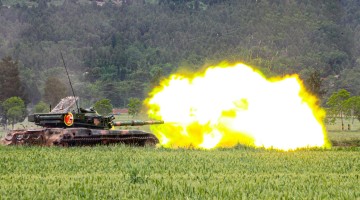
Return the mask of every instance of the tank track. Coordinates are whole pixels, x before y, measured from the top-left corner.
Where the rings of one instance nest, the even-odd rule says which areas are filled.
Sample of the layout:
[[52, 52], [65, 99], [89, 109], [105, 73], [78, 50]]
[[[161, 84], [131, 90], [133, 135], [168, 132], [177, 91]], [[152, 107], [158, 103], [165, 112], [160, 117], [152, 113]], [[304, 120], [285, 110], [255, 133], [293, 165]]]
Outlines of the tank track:
[[100, 145], [116, 144], [118, 143], [127, 145], [138, 146], [155, 146], [158, 142], [157, 138], [156, 138], [149, 136], [142, 137], [138, 137], [130, 136], [132, 137], [114, 138], [82, 138], [62, 139], [59, 143], [54, 145], [65, 146], [90, 146], [97, 145], [102, 144]]
[[142, 134], [106, 135], [98, 136], [72, 137], [68, 134], [64, 134], [60, 135], [55, 138], [51, 138], [42, 131], [35, 133], [30, 133], [26, 131], [18, 131], [8, 135], [1, 139], [1, 144], [6, 145], [26, 145], [49, 146], [61, 146], [65, 147], [80, 146], [108, 145], [111, 144], [122, 144], [136, 146], [155, 146], [159, 141], [154, 135], [146, 133]]

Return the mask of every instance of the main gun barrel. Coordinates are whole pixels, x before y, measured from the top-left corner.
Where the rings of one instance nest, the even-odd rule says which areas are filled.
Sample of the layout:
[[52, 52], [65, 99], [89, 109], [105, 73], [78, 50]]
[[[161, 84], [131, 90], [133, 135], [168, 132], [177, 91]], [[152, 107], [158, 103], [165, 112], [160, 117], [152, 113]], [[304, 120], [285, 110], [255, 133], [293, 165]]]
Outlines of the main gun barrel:
[[164, 124], [164, 121], [155, 120], [153, 121], [146, 121], [136, 120], [132, 120], [130, 121], [118, 121], [112, 122], [113, 126], [140, 126], [147, 125], [160, 124]]

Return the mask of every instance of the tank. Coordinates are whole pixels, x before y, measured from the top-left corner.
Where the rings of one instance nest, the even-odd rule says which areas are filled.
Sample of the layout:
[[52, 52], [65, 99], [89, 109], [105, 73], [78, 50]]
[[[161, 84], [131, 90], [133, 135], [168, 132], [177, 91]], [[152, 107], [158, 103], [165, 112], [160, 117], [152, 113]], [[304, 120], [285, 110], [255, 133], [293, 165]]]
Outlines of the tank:
[[68, 97], [61, 100], [61, 102], [49, 113], [36, 113], [28, 116], [28, 121], [33, 123], [41, 128], [14, 130], [7, 133], [1, 140], [2, 145], [29, 145], [52, 146], [76, 146], [103, 145], [119, 143], [128, 145], [145, 146], [155, 146], [159, 141], [155, 135], [144, 131], [136, 130], [117, 130], [113, 128], [116, 126], [138, 126], [159, 124], [163, 124], [163, 121], [144, 121], [140, 120], [116, 121], [113, 115], [105, 116], [101, 116], [93, 108], [85, 109], [71, 110], [77, 100], [75, 97]]

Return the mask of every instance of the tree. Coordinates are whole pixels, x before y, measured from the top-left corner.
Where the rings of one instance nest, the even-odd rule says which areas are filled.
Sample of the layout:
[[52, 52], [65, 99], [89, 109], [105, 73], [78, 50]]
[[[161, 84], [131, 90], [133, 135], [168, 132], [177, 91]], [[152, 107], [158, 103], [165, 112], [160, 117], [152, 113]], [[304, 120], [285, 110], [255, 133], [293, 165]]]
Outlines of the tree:
[[163, 69], [161, 67], [155, 66], [151, 68], [150, 73], [151, 77], [151, 81], [150, 82], [152, 87], [158, 86], [162, 77], [163, 73]]
[[3, 114], [4, 112], [3, 118], [5, 121], [5, 125], [7, 124], [7, 120], [11, 125], [12, 123], [12, 128], [14, 128], [14, 124], [18, 122], [20, 122], [24, 120], [26, 116], [26, 110], [24, 102], [21, 98], [17, 97], [11, 97], [3, 102], [2, 104]]
[[325, 93], [325, 91], [321, 88], [322, 86], [322, 79], [321, 79], [319, 71], [313, 71], [305, 81], [306, 88], [310, 91], [309, 92], [317, 96], [320, 100]]
[[50, 104], [53, 107], [55, 107], [59, 101], [63, 98], [67, 96], [67, 89], [66, 85], [61, 82], [58, 78], [54, 77], [48, 77], [45, 83], [44, 93], [44, 97], [43, 97], [45, 102]]
[[35, 73], [36, 70], [34, 70], [30, 68], [22, 68], [20, 71], [20, 79], [23, 86], [24, 92], [27, 99], [30, 104], [34, 105], [36, 104], [41, 100], [42, 96], [39, 89], [38, 84], [41, 80]]
[[111, 113], [113, 108], [113, 107], [110, 100], [108, 99], [102, 99], [98, 101], [94, 104], [94, 109], [101, 115], [107, 115]]
[[34, 113], [44, 113], [49, 112], [49, 105], [48, 105], [42, 101], [39, 102], [39, 103], [35, 105], [34, 109]]
[[121, 95], [122, 95], [119, 91], [119, 90], [116, 85], [117, 85], [117, 83], [113, 81], [109, 81], [105, 82], [100, 82], [101, 85], [100, 85], [103, 95], [104, 98], [108, 99], [116, 106], [120, 105], [121, 103]]
[[347, 116], [351, 118], [352, 118], [352, 123], [353, 123], [355, 118], [357, 118], [360, 122], [360, 96], [355, 96], [351, 97], [344, 102], [345, 105], [346, 115]]
[[13, 61], [11, 57], [6, 57], [1, 60], [0, 65], [0, 101], [4, 101], [4, 100], [14, 96], [16, 96], [24, 98], [24, 94], [21, 85], [18, 67], [18, 63], [15, 61]]
[[140, 99], [136, 98], [130, 98], [129, 101], [128, 107], [128, 111], [129, 115], [131, 115], [133, 117], [137, 116], [140, 112], [142, 105], [142, 103]]
[[340, 89], [340, 90], [336, 92], [331, 95], [326, 103], [327, 106], [329, 106], [329, 113], [331, 117], [333, 122], [335, 122], [336, 118], [339, 116], [340, 116], [342, 124], [342, 130], [344, 130], [344, 126], [343, 119], [347, 111], [346, 100], [348, 100], [350, 98], [350, 94], [347, 90], [343, 89]]

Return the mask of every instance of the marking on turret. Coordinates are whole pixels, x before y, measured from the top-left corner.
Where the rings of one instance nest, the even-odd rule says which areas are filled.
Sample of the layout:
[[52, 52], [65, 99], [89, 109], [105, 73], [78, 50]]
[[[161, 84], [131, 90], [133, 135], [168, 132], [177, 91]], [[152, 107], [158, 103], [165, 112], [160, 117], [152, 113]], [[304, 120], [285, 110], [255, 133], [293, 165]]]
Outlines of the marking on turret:
[[71, 112], [67, 112], [69, 113], [65, 114], [64, 119], [64, 123], [68, 126], [74, 125], [73, 124], [73, 114]]

